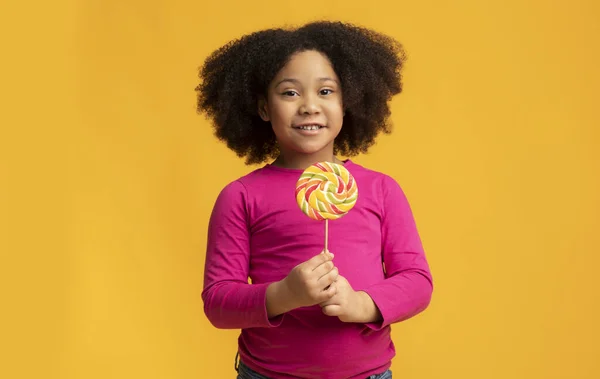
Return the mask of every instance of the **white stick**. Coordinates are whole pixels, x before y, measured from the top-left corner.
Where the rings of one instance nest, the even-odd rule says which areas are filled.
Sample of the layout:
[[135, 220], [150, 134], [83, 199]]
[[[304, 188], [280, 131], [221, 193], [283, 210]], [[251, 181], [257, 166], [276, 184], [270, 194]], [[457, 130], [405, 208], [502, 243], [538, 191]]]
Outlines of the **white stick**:
[[328, 219], [326, 219], [325, 222], [325, 252], [328, 252]]

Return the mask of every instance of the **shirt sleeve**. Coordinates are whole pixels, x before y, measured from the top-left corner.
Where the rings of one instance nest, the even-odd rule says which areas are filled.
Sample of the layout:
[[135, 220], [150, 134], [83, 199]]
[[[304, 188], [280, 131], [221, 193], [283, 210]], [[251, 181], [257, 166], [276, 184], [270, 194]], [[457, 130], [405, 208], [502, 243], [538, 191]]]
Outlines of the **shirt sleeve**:
[[411, 318], [426, 309], [430, 302], [433, 289], [433, 282], [422, 244], [410, 206], [404, 193], [396, 181], [389, 176], [385, 176], [382, 187], [382, 198], [383, 202], [381, 231], [382, 237], [382, 252], [386, 276], [384, 280], [366, 289], [365, 292], [370, 296], [381, 313], [382, 317], [381, 322], [366, 324], [372, 329], [379, 330], [391, 324]]
[[278, 326], [281, 322], [282, 316], [269, 320], [266, 307], [266, 291], [269, 284], [248, 284], [250, 251], [247, 206], [247, 191], [241, 182], [235, 181], [226, 186], [221, 192], [217, 198], [210, 217], [207, 240], [207, 247], [204, 274], [204, 287], [202, 293], [205, 314], [213, 326], [223, 329], [240, 329], [256, 327], [271, 327]]

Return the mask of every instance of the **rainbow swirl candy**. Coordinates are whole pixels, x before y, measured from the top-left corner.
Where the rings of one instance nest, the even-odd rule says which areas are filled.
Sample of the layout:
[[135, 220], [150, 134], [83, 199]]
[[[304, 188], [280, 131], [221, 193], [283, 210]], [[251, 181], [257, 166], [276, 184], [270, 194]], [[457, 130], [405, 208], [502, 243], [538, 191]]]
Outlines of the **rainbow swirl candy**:
[[300, 208], [306, 215], [315, 220], [334, 220], [343, 216], [354, 207], [358, 197], [358, 189], [355, 181], [353, 177], [346, 168], [338, 164], [327, 162], [321, 162], [313, 165], [306, 169], [300, 177], [297, 183], [295, 192], [297, 203]]

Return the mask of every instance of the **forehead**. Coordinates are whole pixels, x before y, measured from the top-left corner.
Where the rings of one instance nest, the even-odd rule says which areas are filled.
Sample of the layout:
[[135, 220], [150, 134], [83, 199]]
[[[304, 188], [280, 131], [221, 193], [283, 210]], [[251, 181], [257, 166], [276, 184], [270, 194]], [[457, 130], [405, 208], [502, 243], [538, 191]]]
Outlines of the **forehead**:
[[316, 78], [330, 77], [333, 79], [338, 80], [337, 74], [335, 72], [329, 59], [323, 54], [317, 51], [311, 50], [298, 52], [293, 54], [284, 66], [276, 75], [276, 79], [280, 79], [290, 77], [300, 80], [313, 80]]

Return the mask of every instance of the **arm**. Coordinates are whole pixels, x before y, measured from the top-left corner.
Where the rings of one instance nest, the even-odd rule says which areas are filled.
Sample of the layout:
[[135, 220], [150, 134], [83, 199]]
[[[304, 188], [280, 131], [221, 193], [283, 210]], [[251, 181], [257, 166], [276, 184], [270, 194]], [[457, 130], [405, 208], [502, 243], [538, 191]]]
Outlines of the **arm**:
[[379, 309], [373, 300], [367, 292], [363, 291], [356, 291], [357, 297], [362, 319], [358, 322], [365, 323], [378, 323], [382, 321], [382, 315]]
[[[246, 188], [237, 180], [225, 187], [217, 199], [210, 218], [204, 274], [204, 286], [202, 297], [206, 316], [215, 327], [226, 329], [238, 329], [254, 327], [275, 327], [281, 322], [281, 318], [269, 319], [287, 311], [285, 303], [277, 300], [285, 296], [279, 285], [271, 284], [248, 284], [250, 250], [246, 208], [247, 200]], [[266, 311], [269, 306], [270, 312]]]
[[382, 189], [383, 208], [382, 213], [382, 251], [386, 274], [385, 280], [362, 291], [367, 297], [361, 294], [366, 313], [371, 321], [367, 325], [374, 329], [381, 329], [391, 324], [411, 318], [426, 309], [430, 302], [433, 288], [433, 282], [429, 267], [409, 204], [400, 186], [391, 177], [385, 177]]
[[273, 318], [279, 316], [288, 312], [296, 308], [291, 301], [291, 296], [287, 290], [285, 285], [283, 281], [280, 281], [271, 283], [267, 288], [266, 293], [266, 306], [268, 318]]

